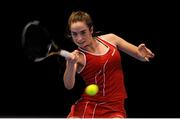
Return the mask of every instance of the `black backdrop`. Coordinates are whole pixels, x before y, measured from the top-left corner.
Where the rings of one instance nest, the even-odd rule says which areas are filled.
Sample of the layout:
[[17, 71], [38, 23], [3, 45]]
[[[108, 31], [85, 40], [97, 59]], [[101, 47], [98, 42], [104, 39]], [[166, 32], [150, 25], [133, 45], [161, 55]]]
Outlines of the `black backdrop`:
[[128, 41], [136, 45], [143, 42], [156, 54], [155, 58], [148, 63], [144, 63], [136, 60], [122, 52], [122, 61], [125, 77], [125, 83], [128, 95], [128, 99], [126, 101], [126, 108], [128, 116], [133, 118], [136, 117], [180, 117], [180, 112], [178, 108], [180, 105], [178, 95], [178, 82], [179, 78], [176, 72], [178, 71], [178, 47], [176, 42], [178, 39], [176, 27], [178, 28], [178, 17], [177, 19], [178, 9], [175, 2], [155, 2], [151, 1], [145, 2], [132, 2], [128, 1], [124, 2], [119, 2], [115, 0], [107, 1], [85, 0], [70, 0], [66, 1], [52, 2], [47, 2], [27, 1], [22, 3], [12, 2], [3, 3], [2, 17], [1, 28], [2, 33], [1, 42], [1, 64], [0, 95], [0, 117], [66, 117], [70, 110], [70, 106], [79, 98], [84, 88], [84, 83], [78, 75], [77, 80], [74, 90], [65, 90], [62, 79], [65, 66], [65, 60], [60, 57], [52, 57], [41, 63], [34, 64], [26, 60], [26, 59], [23, 55], [21, 47], [21, 34], [24, 24], [31, 20], [37, 19], [45, 24], [56, 41], [65, 49], [71, 51], [77, 47], [64, 37], [68, 17], [73, 10], [83, 10], [90, 13], [94, 21], [95, 29], [108, 33], [114, 33], [122, 37]]

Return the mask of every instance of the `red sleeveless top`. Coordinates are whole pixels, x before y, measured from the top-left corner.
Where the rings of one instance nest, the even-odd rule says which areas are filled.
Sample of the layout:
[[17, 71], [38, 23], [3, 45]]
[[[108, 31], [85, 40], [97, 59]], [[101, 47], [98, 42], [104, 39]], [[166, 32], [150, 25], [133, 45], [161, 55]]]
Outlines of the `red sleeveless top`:
[[120, 99], [127, 98], [127, 96], [124, 84], [124, 77], [122, 69], [120, 52], [117, 50], [116, 46], [106, 41], [99, 38], [96, 39], [100, 41], [100, 42], [108, 47], [108, 49], [106, 53], [102, 54], [94, 54], [84, 50], [80, 48], [78, 48], [84, 55], [85, 61], [85, 65], [79, 73], [85, 81], [86, 83], [86, 85], [93, 84], [97, 84], [99, 87], [99, 91], [96, 96], [88, 96], [87, 94], [83, 93], [82, 98], [83, 100], [87, 100], [99, 102], [104, 102], [119, 101]]

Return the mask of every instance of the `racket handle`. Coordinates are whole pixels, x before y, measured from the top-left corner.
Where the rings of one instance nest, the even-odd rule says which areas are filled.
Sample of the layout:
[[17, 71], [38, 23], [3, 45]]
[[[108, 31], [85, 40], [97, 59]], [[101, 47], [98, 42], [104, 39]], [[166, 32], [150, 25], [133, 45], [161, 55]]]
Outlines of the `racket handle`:
[[61, 50], [60, 53], [60, 55], [66, 58], [74, 57], [73, 56], [73, 54], [65, 50]]

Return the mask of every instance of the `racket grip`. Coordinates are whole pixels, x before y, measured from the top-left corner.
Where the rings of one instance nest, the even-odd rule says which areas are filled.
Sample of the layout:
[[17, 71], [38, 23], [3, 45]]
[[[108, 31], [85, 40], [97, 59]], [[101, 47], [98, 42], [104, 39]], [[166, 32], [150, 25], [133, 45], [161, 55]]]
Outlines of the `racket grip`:
[[61, 50], [60, 53], [60, 55], [66, 58], [74, 57], [73, 56], [73, 54], [65, 50]]

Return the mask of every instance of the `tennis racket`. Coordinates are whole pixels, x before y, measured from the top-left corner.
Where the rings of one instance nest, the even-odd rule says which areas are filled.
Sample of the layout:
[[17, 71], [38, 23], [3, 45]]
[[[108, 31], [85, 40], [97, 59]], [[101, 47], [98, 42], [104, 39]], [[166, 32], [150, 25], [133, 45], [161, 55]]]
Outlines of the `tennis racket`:
[[35, 62], [39, 62], [42, 61], [47, 58], [53, 55], [59, 55], [63, 57], [68, 58], [73, 57], [73, 54], [67, 51], [60, 48], [54, 41], [50, 36], [49, 32], [48, 31], [38, 20], [34, 20], [27, 23], [24, 27], [22, 33], [22, 45], [24, 52], [24, 53], [27, 57], [29, 59]]

